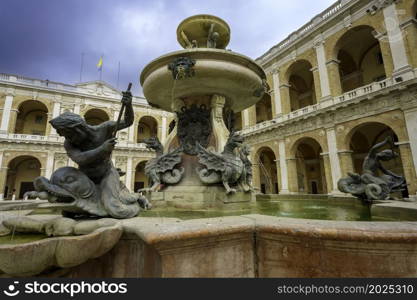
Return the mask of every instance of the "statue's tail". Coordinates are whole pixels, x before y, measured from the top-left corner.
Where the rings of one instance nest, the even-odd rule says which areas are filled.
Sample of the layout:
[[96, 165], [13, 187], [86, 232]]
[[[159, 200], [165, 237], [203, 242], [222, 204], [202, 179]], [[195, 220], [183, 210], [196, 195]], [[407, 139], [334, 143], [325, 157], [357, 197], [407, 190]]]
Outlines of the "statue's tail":
[[113, 217], [121, 219], [130, 218], [136, 216], [139, 212], [140, 208], [138, 202], [137, 203], [138, 197], [134, 194], [129, 192], [125, 186], [121, 184], [119, 175], [116, 169], [112, 168], [107, 176], [103, 178], [100, 184], [101, 190], [101, 200], [104, 207], [108, 214]]
[[179, 183], [182, 178], [183, 174], [185, 169], [182, 167], [179, 169], [174, 169], [171, 171], [165, 172], [162, 176], [162, 182], [166, 184], [175, 184]]
[[213, 184], [217, 183], [222, 182], [222, 179], [220, 173], [214, 171], [210, 171], [205, 168], [201, 169], [196, 168], [198, 169], [196, 169], [198, 175], [199, 175], [200, 180], [205, 184]]

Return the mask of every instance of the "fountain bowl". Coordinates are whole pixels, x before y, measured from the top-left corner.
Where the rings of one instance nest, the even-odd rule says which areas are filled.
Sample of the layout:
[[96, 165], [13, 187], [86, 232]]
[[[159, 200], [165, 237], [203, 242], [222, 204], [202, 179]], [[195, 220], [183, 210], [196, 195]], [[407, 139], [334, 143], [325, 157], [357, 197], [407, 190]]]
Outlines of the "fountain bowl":
[[5, 273], [1, 276], [31, 276], [40, 274], [45, 271], [52, 268], [67, 268], [76, 266], [84, 263], [90, 259], [100, 257], [111, 249], [119, 240], [122, 234], [122, 227], [117, 223], [112, 226], [99, 228], [88, 234], [76, 236], [68, 236], [47, 238], [31, 242], [19, 244], [4, 244], [0, 245], [0, 274]]
[[[174, 111], [172, 105], [173, 99], [216, 94], [222, 95], [226, 97], [226, 106], [236, 112], [241, 111], [253, 105], [262, 99], [266, 94], [262, 93], [265, 74], [261, 67], [251, 59], [243, 55], [230, 51], [220, 49], [208, 48], [194, 48], [181, 50], [164, 55], [150, 62], [143, 70], [140, 77], [140, 82], [143, 88], [144, 94], [151, 106], [157, 107], [170, 112]], [[169, 68], [169, 64], [181, 57], [187, 57], [195, 61], [194, 70], [194, 76], [180, 80], [174, 80], [172, 72]]]

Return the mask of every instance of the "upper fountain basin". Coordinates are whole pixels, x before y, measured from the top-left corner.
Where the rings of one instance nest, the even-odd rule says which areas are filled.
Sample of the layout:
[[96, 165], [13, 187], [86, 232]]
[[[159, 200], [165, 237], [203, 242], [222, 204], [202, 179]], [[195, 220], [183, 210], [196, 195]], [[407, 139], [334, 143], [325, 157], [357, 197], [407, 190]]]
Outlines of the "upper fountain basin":
[[[234, 112], [239, 112], [257, 103], [265, 95], [258, 92], [263, 90], [263, 84], [262, 80], [265, 79], [265, 74], [262, 68], [251, 59], [243, 55], [230, 51], [220, 49], [206, 48], [194, 48], [173, 52], [162, 56], [149, 63], [143, 70], [140, 77], [140, 82], [143, 88], [144, 95], [152, 106], [158, 107], [167, 111], [173, 111], [171, 104], [174, 99], [179, 98], [184, 98], [192, 96], [200, 96], [218, 94], [226, 97], [227, 104]], [[170, 64], [180, 57], [186, 57], [195, 61], [194, 70], [194, 76], [187, 78], [174, 80], [173, 74], [169, 67]]]

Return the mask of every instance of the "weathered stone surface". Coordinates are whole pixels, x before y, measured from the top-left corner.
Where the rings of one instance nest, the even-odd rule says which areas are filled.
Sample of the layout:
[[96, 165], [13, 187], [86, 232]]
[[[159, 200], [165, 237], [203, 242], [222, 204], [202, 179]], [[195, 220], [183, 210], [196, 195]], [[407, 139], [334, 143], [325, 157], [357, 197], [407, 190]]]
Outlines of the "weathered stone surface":
[[109, 227], [100, 228], [89, 234], [80, 236], [47, 238], [42, 240], [28, 243], [14, 245], [8, 244], [0, 245], [0, 271], [10, 276], [32, 276], [38, 274], [51, 267], [67, 268], [76, 266], [85, 262], [89, 259], [101, 256], [112, 248], [118, 241], [122, 233], [122, 228], [119, 224]]
[[[36, 215], [32, 216], [19, 216], [7, 219], [3, 221], [3, 225], [10, 230], [13, 230], [17, 232], [26, 233], [44, 233], [46, 224], [51, 222], [62, 217], [58, 215]], [[52, 236], [52, 227], [50, 231]], [[62, 224], [61, 227], [62, 229]]]
[[88, 234], [99, 228], [103, 227], [107, 227], [116, 225], [118, 222], [117, 220], [108, 218], [103, 218], [103, 219], [84, 221], [76, 223], [73, 231], [75, 235], [79, 235]]
[[44, 228], [45, 233], [49, 236], [66, 236], [73, 235], [74, 233], [74, 226], [75, 226], [77, 222], [75, 220], [68, 218], [59, 217], [45, 224], [45, 230]]
[[267, 216], [253, 215], [249, 216], [256, 221], [256, 231], [258, 266], [259, 277], [415, 277], [417, 273], [417, 222], [358, 222], [309, 220], [282, 218], [276, 218]]
[[246, 215], [238, 217], [228, 217], [182, 221], [177, 219], [161, 218], [136, 218], [123, 221], [124, 236], [111, 252], [95, 260], [69, 270], [67, 276], [74, 277], [106, 276], [119, 277], [413, 277], [417, 276], [417, 222], [360, 222], [307, 220], [254, 215]]

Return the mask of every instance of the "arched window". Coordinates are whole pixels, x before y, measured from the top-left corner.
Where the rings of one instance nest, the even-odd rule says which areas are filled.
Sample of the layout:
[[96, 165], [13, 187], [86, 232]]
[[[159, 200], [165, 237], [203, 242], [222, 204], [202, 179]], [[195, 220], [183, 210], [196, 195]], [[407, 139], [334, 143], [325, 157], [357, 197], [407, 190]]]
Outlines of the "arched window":
[[368, 26], [359, 26], [351, 29], [343, 35], [337, 43], [336, 48], [337, 59], [340, 61], [339, 68], [342, 91], [347, 92], [368, 84], [378, 81], [384, 80], [386, 77], [383, 58], [379, 42], [373, 35], [374, 28]]
[[314, 194], [326, 194], [328, 190], [326, 183], [326, 178], [324, 168], [324, 163], [323, 158], [320, 154], [322, 153], [322, 149], [319, 143], [312, 138], [302, 138], [297, 144], [295, 156], [296, 157], [297, 171], [297, 184], [299, 193]]
[[288, 82], [290, 86], [290, 98], [291, 112], [317, 103], [314, 81], [314, 77], [312, 71], [311, 72], [312, 66], [309, 61], [303, 60], [299, 60], [291, 65], [287, 72], [287, 76]]
[[139, 119], [138, 127], [137, 142], [139, 143], [144, 142], [142, 141], [151, 137], [156, 137], [158, 134], [158, 123], [155, 118], [154, 118], [150, 116], [145, 116]]
[[29, 100], [24, 102], [19, 106], [18, 111], [15, 128], [15, 133], [34, 135], [46, 135], [47, 118], [48, 110], [46, 106], [42, 102], [35, 100]]
[[90, 109], [85, 113], [84, 118], [85, 119], [87, 124], [92, 125], [98, 125], [104, 122], [109, 120], [109, 116], [108, 115], [104, 110], [98, 109]]
[[33, 180], [37, 177], [41, 175], [41, 164], [37, 158], [30, 156], [19, 156], [10, 161], [8, 168], [6, 180], [6, 187], [4, 193], [6, 199], [23, 199], [23, 196], [26, 192], [34, 190]]

